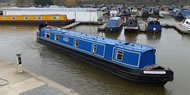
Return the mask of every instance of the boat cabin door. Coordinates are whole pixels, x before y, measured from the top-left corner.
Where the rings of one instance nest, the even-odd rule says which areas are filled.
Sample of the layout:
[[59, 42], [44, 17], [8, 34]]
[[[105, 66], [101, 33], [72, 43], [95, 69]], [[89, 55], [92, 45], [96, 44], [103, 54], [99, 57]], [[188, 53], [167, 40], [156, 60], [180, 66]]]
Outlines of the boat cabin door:
[[105, 58], [111, 60], [112, 60], [112, 56], [113, 52], [112, 53], [113, 49], [113, 45], [107, 44], [106, 45], [105, 54]]

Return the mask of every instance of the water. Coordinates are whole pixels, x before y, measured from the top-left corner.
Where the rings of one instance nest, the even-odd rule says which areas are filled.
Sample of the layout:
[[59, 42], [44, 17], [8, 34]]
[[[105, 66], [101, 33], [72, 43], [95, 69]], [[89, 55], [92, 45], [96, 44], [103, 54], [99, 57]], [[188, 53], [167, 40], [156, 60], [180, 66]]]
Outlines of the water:
[[[168, 82], [164, 87], [160, 86], [156, 86], [146, 85], [134, 83], [130, 81], [122, 79], [104, 71], [96, 68], [86, 63], [80, 61], [71, 57], [67, 56], [60, 52], [49, 48], [45, 45], [36, 42], [36, 31], [38, 30], [38, 26], [10, 25], [0, 25], [0, 56], [9, 59], [12, 63], [16, 63], [16, 53], [22, 53], [22, 59], [24, 67], [35, 73], [45, 76], [69, 88], [71, 88], [83, 95], [189, 95], [190, 83], [189, 81], [190, 77], [189, 69], [190, 65], [189, 63], [190, 61], [189, 54], [190, 56], [190, 35], [184, 35], [180, 33], [173, 29], [163, 29], [162, 33], [154, 35], [150, 33], [124, 33], [124, 30], [120, 33], [112, 33], [97, 32], [98, 26], [86, 25], [82, 25], [72, 29], [90, 34], [100, 35], [115, 39], [126, 40], [130, 41], [144, 44], [149, 45], [157, 49], [156, 58], [156, 63], [165, 67], [170, 67], [174, 72], [174, 82]], [[181, 22], [174, 19], [170, 17], [166, 19], [159, 19], [164, 23], [168, 23], [172, 24]]]

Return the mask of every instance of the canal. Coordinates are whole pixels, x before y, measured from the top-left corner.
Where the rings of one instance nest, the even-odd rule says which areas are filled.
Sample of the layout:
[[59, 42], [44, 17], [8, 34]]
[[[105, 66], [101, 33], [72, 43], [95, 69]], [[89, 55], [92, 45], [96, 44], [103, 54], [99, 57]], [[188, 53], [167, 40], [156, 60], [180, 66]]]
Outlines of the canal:
[[[87, 33], [92, 34], [104, 36], [115, 39], [126, 40], [152, 46], [157, 49], [156, 56], [156, 63], [165, 67], [171, 68], [174, 72], [174, 82], [169, 82], [164, 86], [154, 86], [134, 83], [130, 81], [122, 79], [104, 71], [96, 68], [86, 63], [80, 61], [71, 57], [67, 56], [60, 52], [54, 49], [49, 48], [45, 45], [36, 42], [36, 31], [38, 31], [38, 26], [36, 25], [33, 26], [29, 25], [0, 25], [0, 56], [9, 59], [12, 63], [16, 63], [16, 53], [22, 53], [22, 59], [24, 67], [37, 74], [42, 75], [63, 85], [69, 88], [71, 88], [83, 95], [189, 95], [190, 83], [189, 81], [190, 77], [190, 57], [189, 59], [190, 53], [190, 35], [185, 35], [180, 33], [173, 29], [168, 29], [164, 28], [161, 33], [156, 34], [148, 33], [126, 33], [123, 31], [119, 33], [106, 33], [97, 31], [98, 26], [90, 25], [81, 25], [72, 29], [78, 31]], [[177, 23], [181, 23], [170, 17], [164, 19], [160, 19], [162, 23], [176, 24]]]

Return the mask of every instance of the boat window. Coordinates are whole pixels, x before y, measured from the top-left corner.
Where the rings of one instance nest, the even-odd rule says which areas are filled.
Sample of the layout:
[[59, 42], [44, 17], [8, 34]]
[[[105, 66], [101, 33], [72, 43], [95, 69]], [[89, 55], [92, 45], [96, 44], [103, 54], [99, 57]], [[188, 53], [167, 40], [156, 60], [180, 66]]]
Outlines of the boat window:
[[7, 17], [3, 17], [3, 20], [7, 19], [5, 18]]
[[160, 25], [160, 22], [156, 21], [155, 24], [156, 25]]
[[59, 39], [59, 35], [55, 35], [54, 40], [58, 41]]
[[45, 32], [45, 36], [46, 38], [50, 38], [50, 33], [49, 32]]
[[13, 20], [17, 19], [13, 16], [12, 19]]
[[154, 25], [154, 22], [152, 21], [149, 22], [150, 25]]
[[96, 51], [96, 45], [93, 45], [92, 48], [92, 52], [95, 53]]
[[24, 17], [25, 20], [28, 20], [28, 17]]
[[36, 18], [39, 20], [41, 20], [41, 17], [39, 16]]
[[188, 21], [186, 21], [186, 24], [188, 24]]
[[34, 15], [33, 19], [35, 20], [36, 18]]
[[123, 52], [121, 51], [116, 51], [116, 54], [115, 59], [122, 60], [123, 54]]
[[78, 47], [78, 40], [74, 40], [74, 46], [77, 47]]
[[60, 18], [57, 16], [52, 17], [53, 20], [58, 20]]

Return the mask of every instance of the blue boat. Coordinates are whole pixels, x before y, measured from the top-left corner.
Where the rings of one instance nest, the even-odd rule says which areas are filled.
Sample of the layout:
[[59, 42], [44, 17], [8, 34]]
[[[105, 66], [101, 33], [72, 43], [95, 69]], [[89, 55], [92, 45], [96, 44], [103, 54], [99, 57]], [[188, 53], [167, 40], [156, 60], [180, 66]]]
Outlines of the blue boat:
[[65, 54], [66, 54], [95, 66], [109, 72], [122, 78], [137, 82], [154, 84], [163, 85], [167, 82], [173, 80], [173, 72], [169, 69], [159, 66], [155, 64], [155, 49], [151, 47], [144, 45], [117, 40], [107, 38], [99, 36], [82, 33], [55, 27], [43, 27], [45, 28], [40, 28], [40, 30], [37, 34], [37, 41], [41, 43], [47, 44], [50, 48], [51, 47], [62, 50]]
[[189, 16], [190, 16], [190, 10], [185, 9], [183, 10], [182, 11], [183, 18], [185, 18]]
[[182, 9], [176, 8], [174, 8], [171, 12], [171, 14], [170, 12], [171, 16], [175, 17], [176, 18], [183, 18], [182, 11]]
[[161, 32], [162, 30], [162, 26], [161, 26], [159, 21], [157, 19], [153, 18], [149, 18], [148, 21], [147, 31], [152, 32]]
[[121, 17], [114, 17], [109, 19], [108, 19], [106, 23], [105, 31], [108, 32], [120, 32], [122, 29], [122, 23], [123, 25]]

